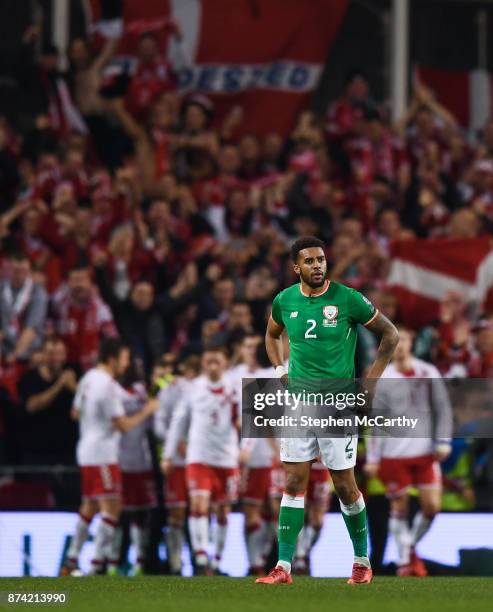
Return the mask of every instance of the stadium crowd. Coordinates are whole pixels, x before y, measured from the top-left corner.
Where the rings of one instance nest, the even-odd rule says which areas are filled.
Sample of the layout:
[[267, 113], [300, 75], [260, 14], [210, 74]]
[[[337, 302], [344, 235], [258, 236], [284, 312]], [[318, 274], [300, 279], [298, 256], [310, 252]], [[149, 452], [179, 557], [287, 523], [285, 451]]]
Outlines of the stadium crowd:
[[[70, 412], [78, 378], [94, 364], [101, 339], [120, 336], [140, 365], [143, 379], [150, 386], [164, 376], [175, 376], [189, 359], [211, 345], [227, 345], [230, 367], [241, 364], [244, 338], [264, 334], [273, 295], [296, 280], [289, 257], [289, 246], [299, 235], [315, 235], [327, 243], [330, 277], [360, 290], [390, 319], [399, 324], [399, 304], [388, 282], [392, 240], [444, 236], [470, 238], [493, 232], [493, 120], [488, 123], [474, 144], [428, 88], [416, 84], [406, 117], [392, 126], [387, 107], [373, 99], [365, 74], [358, 71], [349, 74], [342, 92], [323, 117], [304, 110], [288, 138], [272, 132], [262, 137], [240, 130], [245, 109], [237, 107], [218, 125], [211, 100], [199, 92], [183, 97], [177, 90], [173, 69], [153, 36], [144, 32], [137, 41], [134, 71], [109, 80], [103, 71], [115, 55], [116, 43], [110, 40], [96, 56], [87, 38], [71, 41], [68, 72], [59, 72], [57, 48], [45, 44], [38, 59], [31, 52], [40, 30], [33, 26], [24, 34], [25, 62], [18, 76], [26, 94], [16, 118], [0, 118], [0, 461], [10, 465], [74, 465], [77, 429]], [[414, 354], [435, 364], [444, 376], [490, 377], [493, 372], [493, 311], [471, 315], [463, 295], [451, 291], [443, 296], [439, 318], [415, 331]], [[476, 491], [480, 507], [487, 508], [488, 500], [480, 495], [493, 480], [493, 448], [485, 442], [482, 447], [461, 441], [461, 467], [451, 464], [449, 482], [457, 502], [449, 509], [471, 509]], [[377, 349], [373, 336], [361, 327], [357, 352], [358, 374], [363, 374]], [[20, 502], [14, 492], [7, 506]]]

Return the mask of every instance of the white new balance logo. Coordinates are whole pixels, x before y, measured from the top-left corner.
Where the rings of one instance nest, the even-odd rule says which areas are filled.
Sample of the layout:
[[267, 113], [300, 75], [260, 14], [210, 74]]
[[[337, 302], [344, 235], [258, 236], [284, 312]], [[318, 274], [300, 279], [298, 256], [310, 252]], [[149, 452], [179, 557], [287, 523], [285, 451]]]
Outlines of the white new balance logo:
[[293, 311], [292, 313], [291, 311], [290, 318], [296, 318], [298, 315], [298, 311]]

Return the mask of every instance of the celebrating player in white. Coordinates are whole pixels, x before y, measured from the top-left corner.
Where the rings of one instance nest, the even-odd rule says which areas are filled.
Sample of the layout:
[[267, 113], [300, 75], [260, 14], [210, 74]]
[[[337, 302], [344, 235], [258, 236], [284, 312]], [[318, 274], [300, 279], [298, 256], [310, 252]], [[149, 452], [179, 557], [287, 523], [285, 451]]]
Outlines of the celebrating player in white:
[[211, 568], [219, 574], [219, 566], [226, 539], [228, 515], [232, 504], [237, 498], [238, 480], [239, 428], [237, 403], [232, 383], [225, 375], [228, 360], [223, 348], [207, 348], [202, 355], [202, 375], [189, 385], [187, 394], [174, 413], [168, 437], [162, 466], [165, 473], [169, 473], [180, 441], [188, 429], [188, 439], [186, 457], [186, 475], [190, 501], [189, 527], [197, 573], [209, 573], [207, 549], [211, 503], [215, 501], [217, 505], [217, 521], [215, 539], [216, 549]]
[[[149, 417], [130, 430], [122, 433], [120, 443], [119, 458], [122, 480], [122, 511], [131, 518], [130, 533], [130, 539], [136, 550], [136, 561], [132, 571], [133, 575], [141, 575], [143, 571], [149, 532], [148, 523], [148, 516], [149, 510], [157, 506], [156, 484], [153, 469], [151, 452], [148, 435], [152, 427], [152, 419]], [[135, 367], [131, 366], [130, 371], [120, 382], [119, 391], [126, 415], [132, 416], [140, 412], [149, 400], [145, 384], [134, 375]], [[112, 561], [114, 566], [119, 559], [117, 555]], [[152, 403], [157, 406], [157, 401]]]
[[[412, 332], [400, 327], [400, 338], [392, 362], [385, 370], [377, 389], [374, 406], [377, 411], [381, 408], [392, 412], [389, 416], [418, 416], [420, 420], [420, 429], [425, 437], [401, 438], [373, 437], [368, 440], [367, 463], [364, 469], [368, 475], [373, 476], [378, 474], [386, 486], [391, 505], [390, 530], [396, 541], [399, 557], [398, 576], [427, 576], [427, 570], [422, 560], [416, 555], [415, 548], [420, 539], [427, 533], [436, 514], [440, 511], [442, 490], [440, 462], [446, 459], [451, 450], [450, 441], [452, 433], [452, 411], [448, 395], [440, 374], [435, 366], [415, 358], [412, 354]], [[409, 499], [408, 490], [412, 485], [419, 488], [420, 511], [416, 515], [410, 530], [409, 525]]]
[[118, 460], [121, 432], [129, 431], [154, 413], [158, 402], [148, 402], [141, 410], [130, 416], [126, 416], [115, 377], [124, 372], [129, 364], [129, 352], [116, 338], [102, 340], [100, 347], [98, 364], [84, 375], [79, 384], [74, 403], [74, 415], [80, 421], [80, 435], [77, 447], [77, 461], [81, 471], [82, 502], [76, 527], [62, 572], [67, 575], [77, 568], [80, 551], [87, 538], [89, 525], [96, 513], [101, 512], [101, 519], [95, 538], [95, 550], [92, 562], [91, 573], [102, 573], [105, 564], [112, 556], [112, 546], [121, 510], [121, 476]]
[[[274, 486], [273, 479], [274, 466], [279, 469], [278, 446], [276, 440], [265, 438], [243, 438], [241, 442], [240, 461], [241, 465], [240, 496], [242, 507], [245, 517], [245, 537], [249, 562], [249, 575], [264, 576], [265, 553], [269, 553], [277, 530], [278, 504], [272, 499], [278, 492]], [[242, 363], [228, 371], [239, 398], [241, 398], [243, 378], [275, 378], [275, 370], [270, 365], [261, 336], [249, 333], [243, 340], [240, 349]], [[275, 520], [275, 532], [271, 526]]]
[[[182, 551], [185, 538], [184, 531], [188, 498], [185, 473], [185, 459], [186, 447], [184, 439], [178, 443], [177, 449], [172, 459], [172, 468], [167, 470], [164, 495], [167, 512], [167, 519], [166, 542], [169, 569], [172, 575], [180, 575], [182, 570]], [[175, 410], [182, 399], [188, 397], [188, 387], [199, 374], [200, 370], [200, 358], [192, 354], [181, 364], [180, 368], [183, 375], [175, 377], [170, 383], [161, 390], [158, 397], [160, 404], [160, 410], [155, 414], [154, 429], [157, 437], [161, 439], [166, 447], [170, 427]]]

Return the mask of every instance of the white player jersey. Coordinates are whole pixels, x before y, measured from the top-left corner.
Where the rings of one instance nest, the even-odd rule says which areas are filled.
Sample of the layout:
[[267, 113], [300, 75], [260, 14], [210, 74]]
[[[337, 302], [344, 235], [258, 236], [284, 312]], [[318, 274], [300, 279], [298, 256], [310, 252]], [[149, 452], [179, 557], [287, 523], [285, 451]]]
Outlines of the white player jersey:
[[[249, 451], [249, 458], [245, 465], [251, 468], [263, 468], [272, 467], [275, 452], [271, 443], [265, 438], [242, 438], [241, 443], [241, 449]], [[276, 378], [275, 369], [273, 367], [250, 370], [246, 364], [239, 364], [228, 371], [228, 375], [231, 379], [234, 385], [241, 404], [242, 390], [242, 378]]]
[[[154, 431], [157, 437], [161, 439], [166, 447], [170, 427], [175, 410], [181, 400], [187, 397], [187, 390], [193, 381], [182, 378], [175, 378], [170, 384], [161, 390], [158, 396], [160, 406], [154, 417]], [[185, 457], [179, 453], [177, 449], [172, 459], [174, 466], [185, 466]]]
[[[122, 471], [129, 472], [140, 472], [147, 471], [152, 469], [152, 460], [147, 433], [152, 429], [152, 417], [149, 417], [129, 431], [122, 433], [119, 451], [119, 464]], [[147, 392], [143, 383], [134, 383], [130, 389], [126, 389], [118, 384], [118, 390], [126, 415], [131, 415], [142, 410], [147, 400]]]
[[[411, 374], [400, 373], [394, 364], [388, 365], [382, 376], [382, 381], [377, 384], [374, 404], [377, 414], [381, 409], [385, 416], [394, 417], [403, 416], [419, 419], [412, 438], [402, 437], [391, 438], [374, 436], [368, 439], [367, 462], [378, 463], [381, 458], [403, 458], [416, 457], [431, 454], [438, 440], [449, 441], [452, 435], [452, 410], [447, 391], [437, 367], [413, 357]], [[424, 437], [419, 437], [419, 431], [424, 431]], [[414, 383], [409, 379], [417, 379]], [[402, 383], [405, 378], [408, 382]]]
[[79, 411], [79, 439], [76, 452], [78, 466], [117, 464], [121, 433], [113, 426], [113, 419], [125, 415], [124, 409], [116, 382], [107, 372], [99, 368], [93, 368], [88, 371], [79, 382], [73, 406]]
[[239, 438], [236, 426], [238, 415], [238, 408], [236, 396], [230, 380], [225, 376], [221, 381], [213, 383], [203, 374], [195, 379], [187, 388], [186, 396], [181, 399], [173, 414], [164, 454], [165, 459], [172, 459], [176, 454], [179, 442], [188, 430], [188, 438], [186, 458], [186, 464], [199, 463], [216, 467], [231, 468], [238, 466]]

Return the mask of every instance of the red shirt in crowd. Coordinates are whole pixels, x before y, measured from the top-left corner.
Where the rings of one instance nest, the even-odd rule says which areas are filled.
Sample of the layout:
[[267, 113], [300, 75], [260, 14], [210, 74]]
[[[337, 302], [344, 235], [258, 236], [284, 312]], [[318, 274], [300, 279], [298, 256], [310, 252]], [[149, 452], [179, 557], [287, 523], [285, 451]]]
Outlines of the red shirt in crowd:
[[129, 86], [126, 99], [128, 108], [136, 118], [143, 119], [147, 118], [147, 113], [150, 107], [157, 97], [162, 93], [176, 88], [176, 77], [169, 63], [162, 58], [158, 58], [145, 64], [141, 62], [137, 64], [136, 69]]
[[87, 303], [81, 304], [75, 303], [70, 296], [68, 288], [64, 286], [54, 295], [55, 327], [56, 331], [66, 345], [69, 363], [78, 365], [85, 371], [96, 363], [99, 345], [100, 337], [112, 337], [118, 335], [116, 329], [110, 309], [97, 295], [93, 294]]
[[343, 97], [333, 103], [329, 108], [326, 121], [326, 130], [329, 138], [337, 140], [353, 133], [357, 122], [363, 117], [363, 109], [361, 105], [354, 105], [347, 99]]

